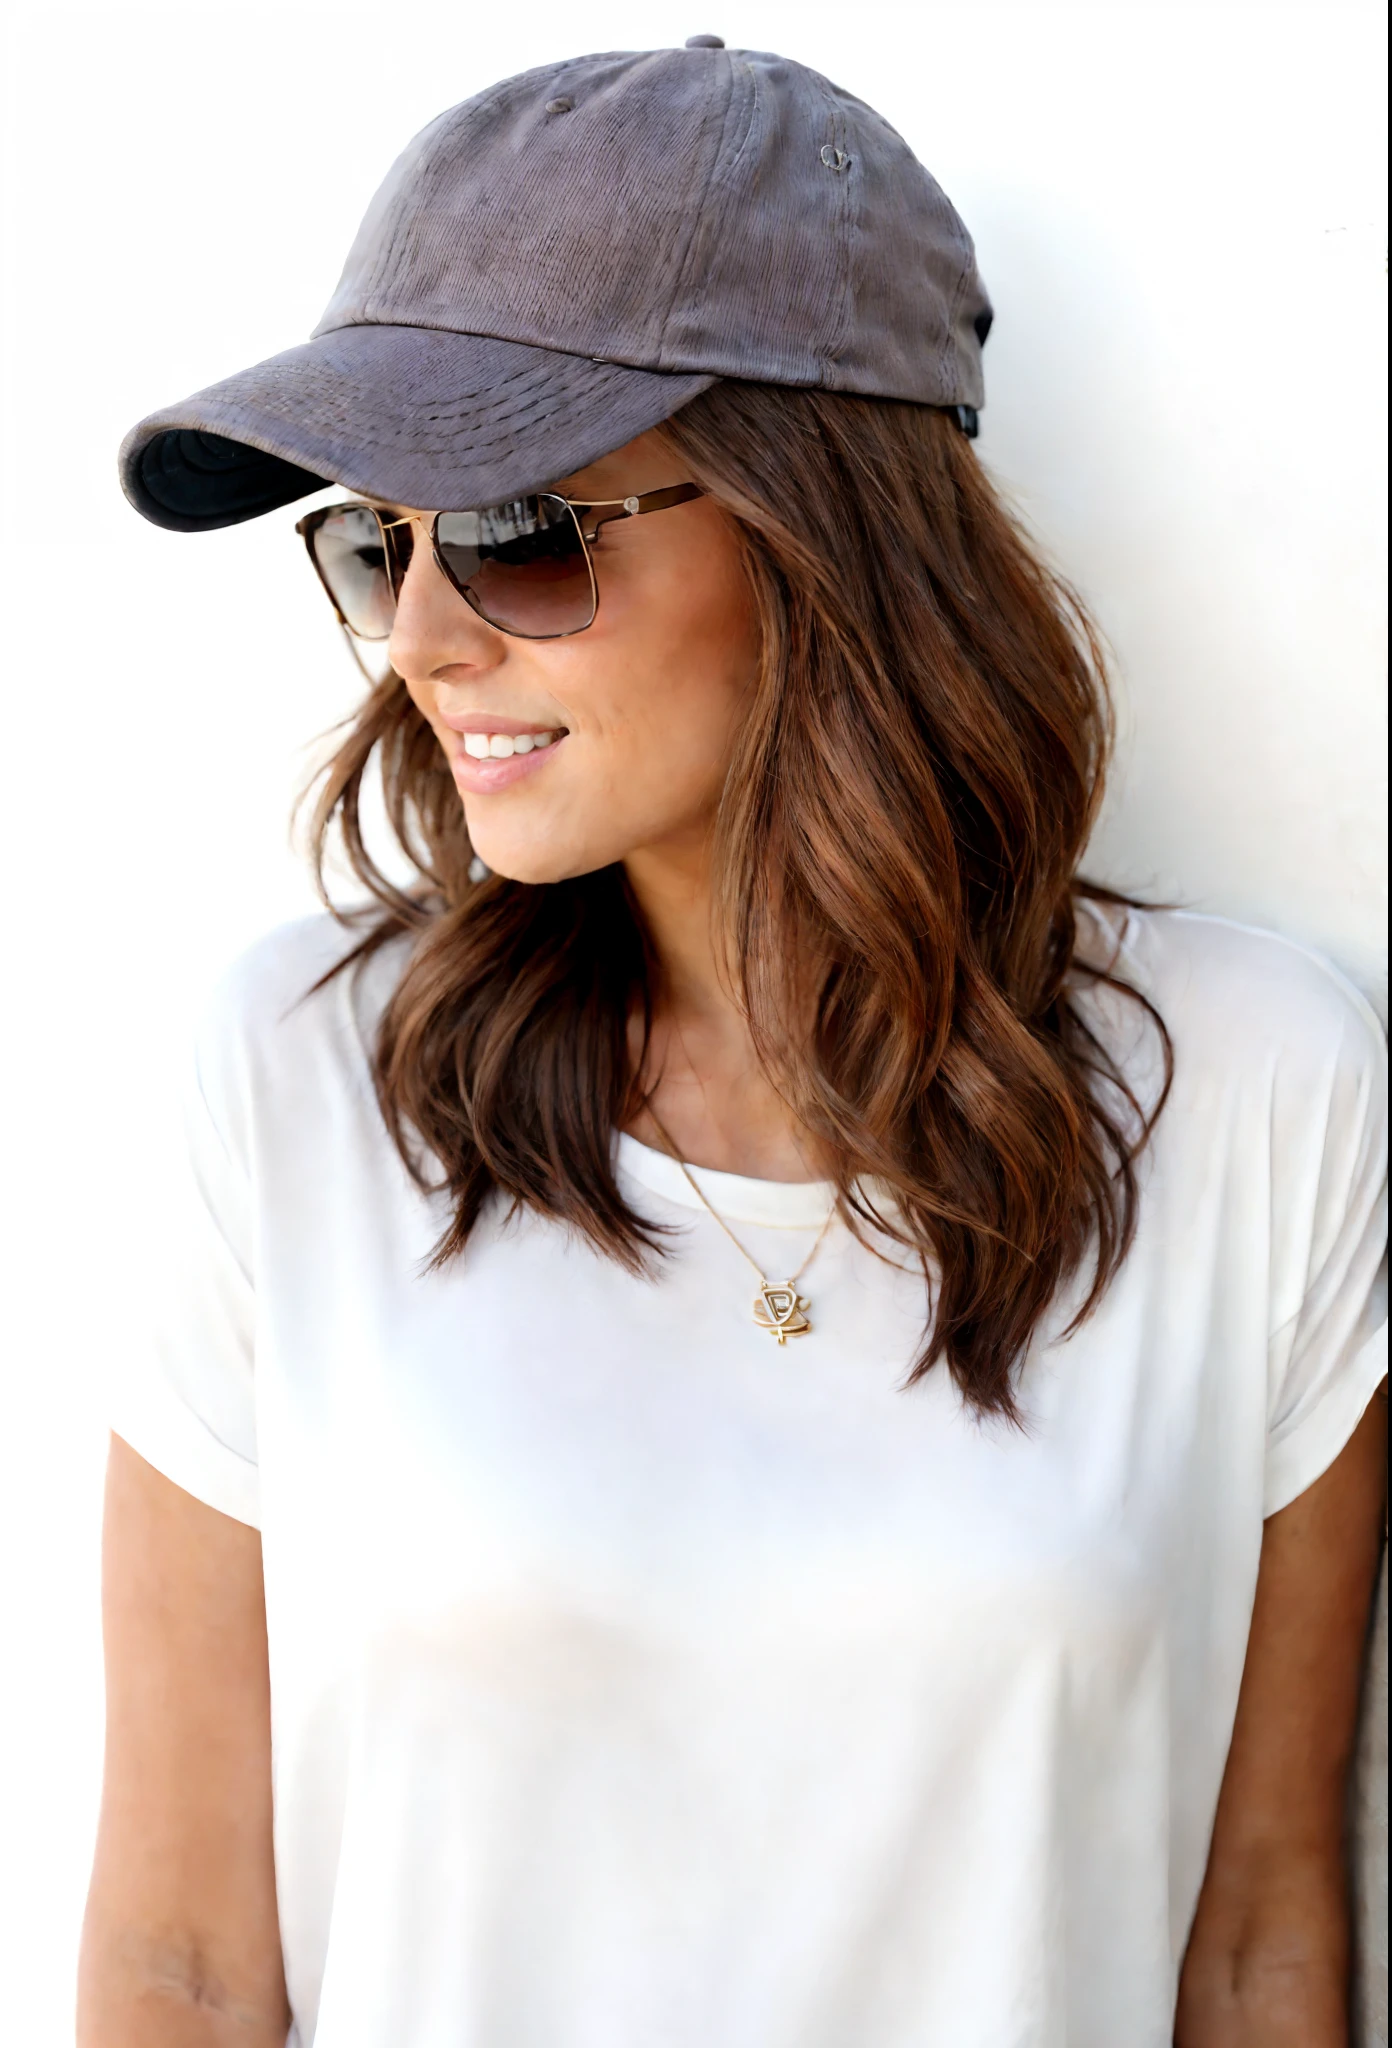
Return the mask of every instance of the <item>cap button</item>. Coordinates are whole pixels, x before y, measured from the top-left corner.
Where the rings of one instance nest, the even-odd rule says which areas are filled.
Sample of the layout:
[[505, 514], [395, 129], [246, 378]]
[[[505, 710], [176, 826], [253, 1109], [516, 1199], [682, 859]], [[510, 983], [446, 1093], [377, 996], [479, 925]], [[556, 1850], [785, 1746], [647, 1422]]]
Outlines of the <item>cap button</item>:
[[706, 34], [699, 34], [687, 38], [684, 46], [688, 49], [721, 49], [725, 47], [724, 39], [718, 35]]

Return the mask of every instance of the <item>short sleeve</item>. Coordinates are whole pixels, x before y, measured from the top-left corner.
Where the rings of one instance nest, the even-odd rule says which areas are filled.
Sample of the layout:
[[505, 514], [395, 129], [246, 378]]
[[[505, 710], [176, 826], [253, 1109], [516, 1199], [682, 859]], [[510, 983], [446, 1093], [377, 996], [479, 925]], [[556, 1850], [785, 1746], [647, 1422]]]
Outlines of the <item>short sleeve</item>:
[[137, 1368], [126, 1374], [107, 1400], [107, 1418], [114, 1433], [177, 1485], [220, 1512], [259, 1527], [254, 1360], [254, 1289], [250, 1181], [214, 1121], [196, 1068], [184, 1092], [184, 1160], [153, 1235], [147, 1306], [153, 1334]]
[[1299, 1066], [1273, 1110], [1273, 1242], [1277, 1315], [1269, 1350], [1270, 1396], [1264, 1511], [1269, 1516], [1296, 1498], [1329, 1467], [1347, 1442], [1387, 1371], [1386, 1286], [1387, 1068], [1383, 1035], [1366, 1003], [1339, 984], [1347, 999], [1337, 1044], [1314, 1076]]

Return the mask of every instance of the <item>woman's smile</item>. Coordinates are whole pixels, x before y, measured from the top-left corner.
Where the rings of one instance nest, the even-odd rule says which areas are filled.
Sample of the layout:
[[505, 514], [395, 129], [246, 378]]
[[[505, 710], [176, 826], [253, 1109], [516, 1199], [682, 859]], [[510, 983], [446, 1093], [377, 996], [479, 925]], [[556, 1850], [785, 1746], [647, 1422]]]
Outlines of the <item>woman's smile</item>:
[[439, 716], [438, 732], [459, 789], [470, 794], [491, 794], [510, 787], [540, 769], [568, 735], [568, 727], [559, 723], [545, 724], [517, 720], [480, 712]]

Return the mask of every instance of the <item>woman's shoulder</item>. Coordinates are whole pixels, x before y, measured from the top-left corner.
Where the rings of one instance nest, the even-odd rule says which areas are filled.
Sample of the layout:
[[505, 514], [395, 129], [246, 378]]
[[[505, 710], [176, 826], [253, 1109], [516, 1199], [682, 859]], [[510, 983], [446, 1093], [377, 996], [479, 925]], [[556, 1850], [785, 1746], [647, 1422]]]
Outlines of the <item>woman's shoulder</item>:
[[[1174, 1045], [1177, 1078], [1199, 1069], [1208, 1079], [1240, 1082], [1279, 1074], [1286, 1083], [1329, 1083], [1335, 1073], [1372, 1083], [1386, 1066], [1383, 1028], [1367, 999], [1333, 963], [1314, 949], [1288, 937], [1221, 916], [1184, 910], [1097, 905], [1088, 905], [1080, 953], [1144, 996], [1164, 1023]], [[1100, 998], [1119, 1021], [1127, 1002], [1105, 991]]]
[[377, 1022], [399, 978], [410, 942], [408, 935], [394, 935], [366, 952], [360, 951], [372, 928], [368, 921], [322, 913], [291, 921], [264, 934], [231, 961], [218, 980], [205, 1007], [194, 1041], [198, 1083], [216, 1118], [235, 1122], [268, 1096], [283, 1103], [319, 1094], [347, 1077], [356, 1086], [366, 1083]]

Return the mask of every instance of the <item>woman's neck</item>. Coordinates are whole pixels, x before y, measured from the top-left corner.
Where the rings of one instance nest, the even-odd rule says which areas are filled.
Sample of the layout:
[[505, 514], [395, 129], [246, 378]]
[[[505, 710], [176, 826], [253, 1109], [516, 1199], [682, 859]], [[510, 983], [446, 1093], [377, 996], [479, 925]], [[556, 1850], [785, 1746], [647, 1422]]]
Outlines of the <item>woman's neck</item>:
[[[708, 841], [638, 853], [626, 862], [627, 877], [644, 919], [659, 966], [652, 1035], [640, 1080], [662, 1126], [684, 1161], [754, 1178], [793, 1182], [820, 1177], [807, 1138], [760, 1065], [745, 1014], [722, 977], [713, 936]], [[638, 1113], [631, 1130], [643, 1142], [668, 1150], [651, 1114]], [[641, 1019], [632, 1026], [635, 1059], [640, 1045]]]

